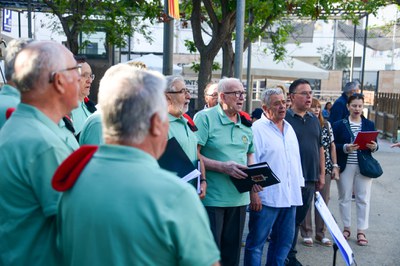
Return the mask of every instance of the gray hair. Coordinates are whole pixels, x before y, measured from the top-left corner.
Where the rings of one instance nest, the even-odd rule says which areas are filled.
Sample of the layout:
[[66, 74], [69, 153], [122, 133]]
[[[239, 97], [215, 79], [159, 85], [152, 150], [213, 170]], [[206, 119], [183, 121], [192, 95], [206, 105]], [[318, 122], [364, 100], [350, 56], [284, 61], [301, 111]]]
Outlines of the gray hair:
[[270, 107], [270, 99], [272, 95], [282, 95], [284, 94], [281, 88], [273, 88], [271, 89], [267, 89], [267, 90], [263, 92], [262, 97], [262, 103], [268, 107]]
[[5, 51], [5, 77], [7, 81], [11, 81], [13, 73], [14, 73], [14, 65], [17, 54], [22, 50], [25, 46], [33, 41], [34, 40], [26, 38], [23, 38], [19, 39], [15, 39], [9, 42]]
[[25, 47], [17, 56], [14, 63], [15, 71], [12, 76], [12, 80], [21, 92], [26, 92], [31, 90], [35, 87], [44, 87], [47, 82], [48, 84], [50, 77], [50, 72], [66, 68], [66, 58], [64, 49], [67, 49], [60, 44], [52, 41], [33, 41], [25, 46]]
[[166, 82], [164, 77], [160, 74], [156, 72], [134, 68], [126, 64], [118, 64], [108, 69], [100, 82], [99, 91], [99, 104], [102, 111], [103, 132], [104, 138], [114, 141], [121, 142], [119, 141], [138, 144], [142, 142], [148, 134], [150, 126], [150, 120], [153, 115], [157, 113], [162, 121], [167, 120], [167, 103], [164, 93]]
[[182, 76], [166, 76], [166, 83], [167, 81], [166, 88], [165, 92], [171, 92], [176, 91], [176, 90], [175, 86], [176, 82], [180, 81], [184, 83], [185, 85], [185, 82]]
[[347, 93], [355, 89], [357, 89], [357, 88], [359, 85], [359, 83], [354, 81], [353, 82], [349, 82], [345, 84], [343, 91], [346, 93]]
[[223, 92], [232, 85], [232, 83], [236, 82], [242, 85], [243, 86], [240, 80], [236, 78], [231, 78], [223, 77], [218, 83], [218, 92]]

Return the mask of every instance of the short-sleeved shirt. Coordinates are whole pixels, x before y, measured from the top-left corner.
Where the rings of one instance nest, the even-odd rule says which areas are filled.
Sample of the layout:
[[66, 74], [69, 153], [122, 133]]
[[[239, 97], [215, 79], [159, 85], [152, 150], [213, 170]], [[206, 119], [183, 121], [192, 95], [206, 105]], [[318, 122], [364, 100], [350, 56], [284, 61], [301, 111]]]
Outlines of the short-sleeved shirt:
[[58, 125], [51, 120], [35, 107], [21, 103], [11, 117], [0, 131], [0, 248], [0, 265], [59, 265], [59, 255], [56, 248], [56, 219], [57, 205], [60, 194], [51, 188], [51, 180], [56, 168], [78, 145], [74, 147], [68, 146], [67, 137]]
[[71, 118], [73, 122], [73, 125], [75, 130], [75, 134], [78, 135], [80, 133], [87, 118], [92, 114], [88, 109], [84, 102], [80, 102], [78, 107], [72, 110], [71, 113]]
[[59, 126], [63, 131], [67, 137], [68, 145], [71, 146], [75, 147], [78, 146], [79, 148], [79, 144], [73, 132], [70, 131], [67, 127], [63, 119], [62, 118], [58, 124]]
[[79, 144], [82, 145], [99, 145], [104, 143], [102, 129], [101, 113], [97, 110], [96, 112], [89, 116], [84, 124], [81, 132], [79, 138]]
[[147, 153], [138, 149], [131, 147], [112, 145], [102, 145], [89, 162], [79, 177], [73, 188], [63, 193], [60, 203], [58, 220], [60, 249], [64, 255], [65, 265], [197, 265], [211, 265], [219, 260], [219, 252], [212, 235], [206, 212], [194, 190], [189, 185], [182, 182], [174, 175], [160, 168], [156, 160]]
[[[228, 118], [219, 104], [217, 106], [204, 110], [198, 113], [195, 119], [195, 123], [198, 128], [196, 135], [201, 146], [201, 154], [210, 159], [218, 161], [233, 161], [240, 164], [247, 165], [247, 154], [254, 153], [253, 142], [253, 136], [251, 128], [242, 124], [239, 115], [237, 124]], [[248, 192], [244, 193], [239, 193], [228, 175], [216, 171], [206, 170], [207, 184], [207, 194], [203, 201], [204, 206], [225, 207], [234, 207], [246, 205], [250, 202]]]
[[310, 181], [315, 182], [319, 180], [320, 168], [320, 148], [322, 145], [322, 141], [321, 128], [320, 123], [317, 117], [313, 113], [308, 112], [302, 117], [298, 115], [291, 109], [289, 109], [286, 115], [285, 120], [290, 123], [294, 130], [296, 134], [299, 143], [302, 166], [303, 174], [306, 181]]
[[195, 133], [191, 130], [187, 124], [187, 120], [182, 116], [178, 118], [168, 113], [169, 122], [169, 126], [168, 139], [175, 137], [178, 142], [186, 154], [193, 163], [196, 168], [197, 166], [197, 159], [198, 161], [197, 152], [197, 145], [198, 141]]
[[6, 121], [6, 112], [8, 108], [14, 108], [19, 104], [20, 100], [20, 92], [15, 88], [7, 84], [3, 85], [0, 91], [0, 130]]
[[294, 206], [300, 206], [304, 203], [302, 201], [301, 188], [304, 184], [298, 140], [293, 129], [289, 123], [283, 120], [283, 132], [270, 120], [266, 116], [262, 115], [260, 119], [253, 123], [252, 130], [254, 135], [255, 159], [255, 163], [267, 162], [270, 166], [273, 172], [277, 175], [281, 182], [275, 185], [266, 187], [258, 194], [263, 205], [276, 208], [282, 208]]

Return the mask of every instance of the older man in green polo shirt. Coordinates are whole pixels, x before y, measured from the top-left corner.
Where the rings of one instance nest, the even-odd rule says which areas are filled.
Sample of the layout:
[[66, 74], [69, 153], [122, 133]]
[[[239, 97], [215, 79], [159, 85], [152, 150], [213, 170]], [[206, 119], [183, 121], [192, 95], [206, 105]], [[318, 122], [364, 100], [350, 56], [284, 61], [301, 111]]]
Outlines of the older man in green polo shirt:
[[[247, 176], [243, 171], [248, 165], [253, 163], [253, 136], [251, 128], [251, 123], [242, 112], [245, 94], [242, 83], [238, 79], [230, 78], [223, 78], [218, 85], [218, 90], [220, 102], [214, 107], [203, 110], [196, 115], [195, 122], [198, 128], [197, 135], [199, 142], [199, 149], [205, 164], [207, 181], [208, 182], [207, 195], [203, 201], [209, 216], [212, 231], [215, 239], [221, 251], [221, 265], [239, 265], [241, 242], [246, 212], [246, 206], [250, 201], [248, 192], [239, 193], [229, 177], [241, 179]], [[254, 191], [261, 191], [260, 186], [254, 186]]]
[[[51, 179], [57, 166], [74, 150], [78, 147], [77, 143], [68, 141], [68, 137], [56, 124], [78, 104], [78, 95], [80, 75], [80, 66], [76, 62], [71, 52], [61, 45], [50, 41], [39, 41], [28, 44], [17, 56], [15, 62], [15, 72], [12, 78], [21, 93], [21, 102], [0, 132], [0, 261], [0, 265], [59, 265], [59, 255], [56, 248], [56, 219], [57, 205], [60, 194], [51, 188]], [[76, 143], [73, 148], [68, 143]]]
[[[188, 157], [196, 168], [198, 167], [198, 161], [199, 159], [197, 145], [198, 141], [195, 132], [197, 128], [190, 117], [186, 113], [188, 110], [191, 97], [190, 92], [185, 85], [184, 79], [180, 76], [167, 76], [167, 88], [165, 92], [168, 105], [168, 116], [170, 125], [169, 129], [168, 138], [175, 137], [178, 142]], [[200, 198], [204, 198], [206, 192], [207, 182], [206, 184], [204, 164], [201, 160], [201, 164], [203, 176], [200, 180]], [[192, 181], [191, 184], [197, 185], [197, 182]]]
[[[182, 182], [174, 175], [160, 168], [157, 161], [164, 151], [167, 142], [168, 128], [167, 106], [164, 93], [166, 85], [164, 77], [154, 72], [135, 69], [125, 64], [120, 64], [109, 68], [100, 82], [99, 103], [102, 113], [104, 143], [98, 149], [84, 146], [74, 153], [61, 165], [53, 179], [53, 187], [64, 192], [60, 202], [58, 217], [60, 247], [65, 265], [196, 265], [219, 265], [219, 252], [211, 233], [206, 213], [194, 189], [189, 185]], [[71, 167], [79, 171], [70, 172]], [[84, 160], [87, 164], [81, 165]]]
[[6, 121], [6, 113], [9, 108], [15, 108], [19, 104], [20, 100], [20, 92], [15, 88], [15, 84], [11, 79], [14, 72], [14, 66], [15, 58], [19, 51], [26, 45], [32, 41], [31, 39], [17, 39], [9, 42], [6, 49], [5, 62], [5, 76], [7, 83], [3, 85], [0, 91], [0, 130]]

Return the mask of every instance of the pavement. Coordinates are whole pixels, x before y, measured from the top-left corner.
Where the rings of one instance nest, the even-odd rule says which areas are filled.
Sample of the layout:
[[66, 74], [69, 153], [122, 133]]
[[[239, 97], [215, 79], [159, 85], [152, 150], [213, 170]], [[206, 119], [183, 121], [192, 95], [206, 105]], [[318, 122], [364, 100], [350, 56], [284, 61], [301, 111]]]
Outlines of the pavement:
[[[353, 200], [352, 217], [351, 236], [348, 242], [353, 251], [356, 264], [352, 265], [365, 266], [385, 266], [400, 265], [400, 206], [397, 202], [400, 198], [400, 148], [390, 148], [391, 142], [380, 138], [378, 142], [380, 147], [374, 156], [380, 163], [384, 172], [382, 176], [374, 180], [372, 186], [369, 228], [366, 232], [366, 236], [369, 242], [368, 246], [362, 247], [357, 245], [356, 236], [355, 202]], [[298, 252], [297, 257], [300, 262], [305, 266], [312, 266], [333, 265], [333, 248], [319, 245], [314, 242], [313, 247], [307, 247], [301, 244], [301, 237], [299, 237], [297, 248]], [[338, 208], [338, 200], [337, 187], [332, 180], [331, 189], [331, 198], [328, 206], [332, 214], [338, 222], [339, 228], [344, 228], [340, 221], [340, 216]], [[336, 259], [336, 266], [346, 265], [339, 250]], [[267, 247], [267, 243], [264, 249], [262, 265], [265, 265]], [[248, 231], [246, 222], [243, 241], [245, 241]], [[242, 252], [240, 265], [243, 265], [244, 248], [242, 248]], [[328, 231], [326, 236], [332, 239]]]

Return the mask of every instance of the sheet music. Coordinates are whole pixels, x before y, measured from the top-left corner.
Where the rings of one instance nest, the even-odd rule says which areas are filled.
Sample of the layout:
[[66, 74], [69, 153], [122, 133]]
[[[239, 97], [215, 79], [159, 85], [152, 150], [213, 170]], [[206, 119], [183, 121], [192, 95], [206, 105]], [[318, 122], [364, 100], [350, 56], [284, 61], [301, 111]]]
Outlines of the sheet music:
[[353, 253], [351, 248], [346, 240], [343, 235], [332, 215], [319, 192], [316, 192], [316, 196], [315, 206], [325, 223], [333, 239], [337, 245], [342, 255], [345, 262], [349, 266], [353, 263]]

